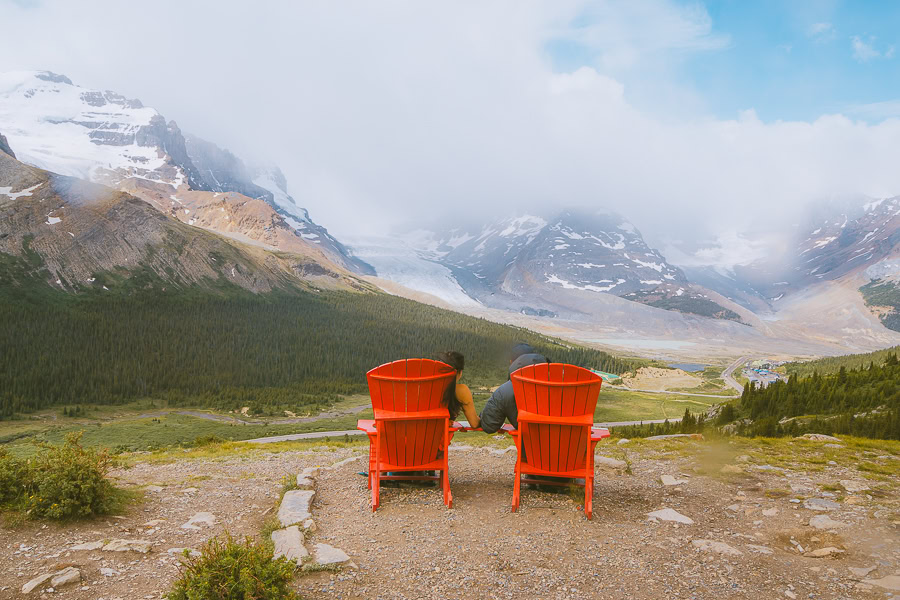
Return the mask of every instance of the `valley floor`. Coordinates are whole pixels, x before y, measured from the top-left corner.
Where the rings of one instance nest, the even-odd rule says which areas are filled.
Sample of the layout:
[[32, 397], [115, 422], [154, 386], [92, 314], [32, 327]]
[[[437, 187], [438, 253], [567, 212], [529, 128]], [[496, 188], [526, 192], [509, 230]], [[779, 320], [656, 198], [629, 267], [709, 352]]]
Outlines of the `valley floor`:
[[[160, 598], [176, 575], [178, 558], [169, 553], [170, 548], [197, 547], [206, 539], [227, 530], [238, 535], [258, 535], [273, 511], [281, 489], [281, 476], [294, 476], [302, 467], [334, 464], [352, 456], [358, 459], [319, 474], [312, 511], [317, 526], [307, 545], [323, 542], [347, 551], [355, 566], [301, 576], [295, 581], [303, 598], [699, 598], [888, 598], [900, 570], [900, 444], [848, 438], [836, 443], [800, 440], [635, 440], [620, 445], [610, 440], [599, 445], [593, 521], [583, 518], [580, 493], [525, 490], [518, 513], [510, 513], [514, 456], [508, 440], [477, 434], [460, 434], [454, 441], [450, 459], [454, 509], [445, 509], [437, 489], [408, 486], [383, 490], [381, 509], [371, 513], [365, 476], [365, 445], [278, 444], [268, 448], [239, 445], [127, 455], [130, 466], [114, 473], [121, 484], [144, 490], [146, 499], [121, 517], [67, 525], [28, 524], [4, 530], [0, 551], [0, 597], [16, 597], [23, 583], [49, 569], [75, 564], [84, 574], [82, 585], [59, 589], [54, 596], [73, 599]], [[149, 540], [152, 545], [149, 554], [72, 550], [74, 544], [116, 538]], [[693, 520], [693, 525], [648, 519], [648, 512], [670, 508]], [[197, 512], [212, 512], [216, 524], [194, 530], [181, 527]], [[830, 547], [840, 551], [819, 559], [809, 553]], [[663, 474], [683, 481], [675, 485], [662, 485]], [[831, 532], [809, 525], [824, 519]]]

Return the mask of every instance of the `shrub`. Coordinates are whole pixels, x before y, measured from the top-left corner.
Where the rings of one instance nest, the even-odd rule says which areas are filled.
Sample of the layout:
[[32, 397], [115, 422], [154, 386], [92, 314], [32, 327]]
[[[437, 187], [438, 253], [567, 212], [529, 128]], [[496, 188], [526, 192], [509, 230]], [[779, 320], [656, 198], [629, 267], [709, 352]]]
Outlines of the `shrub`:
[[228, 441], [214, 434], [207, 434], [195, 438], [192, 445], [195, 447], [202, 447], [206, 446], [219, 444], [224, 443]]
[[294, 600], [299, 597], [290, 587], [296, 564], [283, 557], [274, 560], [272, 550], [247, 538], [242, 542], [237, 541], [227, 532], [223, 541], [213, 537], [204, 545], [198, 557], [185, 556], [181, 575], [167, 596], [168, 600]]
[[17, 459], [12, 456], [4, 449], [0, 447], [0, 504], [4, 504], [12, 501], [19, 497], [22, 493], [24, 488], [26, 477], [26, 466], [24, 462]]
[[92, 448], [84, 448], [80, 443], [82, 432], [68, 434], [62, 446], [43, 445], [38, 455], [27, 466], [24, 504], [28, 516], [61, 519], [106, 514], [115, 509], [122, 496], [106, 477], [113, 462], [106, 450], [99, 451]]

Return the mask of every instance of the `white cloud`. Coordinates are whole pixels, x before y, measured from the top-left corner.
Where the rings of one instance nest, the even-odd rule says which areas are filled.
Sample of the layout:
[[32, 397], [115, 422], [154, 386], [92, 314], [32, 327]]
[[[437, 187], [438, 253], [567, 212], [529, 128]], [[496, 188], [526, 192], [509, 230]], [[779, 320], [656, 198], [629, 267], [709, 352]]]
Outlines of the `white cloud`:
[[869, 36], [868, 40], [864, 40], [859, 36], [853, 36], [851, 39], [851, 44], [854, 59], [860, 62], [867, 62], [873, 59], [882, 58], [890, 59], [894, 56], [895, 50], [894, 46], [890, 46], [883, 51], [878, 50], [875, 45], [876, 39], [874, 36]]
[[[149, 12], [141, 5], [113, 0], [46, 0], [33, 9], [4, 5], [4, 34], [0, 40], [0, 69], [37, 68], [64, 73], [80, 84], [137, 97], [189, 131], [223, 145], [242, 157], [273, 159], [286, 173], [293, 197], [338, 235], [383, 233], [399, 223], [441, 219], [448, 213], [483, 221], [499, 213], [534, 211], [549, 206], [606, 206], [628, 216], [652, 242], [672, 231], [689, 232], [704, 240], [739, 225], [790, 221], [811, 200], [830, 194], [862, 193], [878, 198], [900, 193], [900, 172], [895, 165], [900, 139], [900, 119], [871, 124], [836, 114], [809, 121], [763, 123], [751, 109], [729, 120], [710, 117], [696, 91], [678, 78], [678, 63], [693, 53], [714, 53], [730, 42], [715, 32], [703, 7], [656, 0], [587, 4], [578, 0], [427, 3], [400, 1], [344, 4], [307, 2], [217, 3], [215, 11], [199, 3], [159, 0]], [[573, 39], [597, 59], [582, 67], [555, 73], [546, 43]]]
[[833, 40], [835, 38], [836, 32], [834, 27], [831, 23], [825, 22], [818, 22], [811, 24], [807, 31], [807, 36], [818, 42], [825, 42]]

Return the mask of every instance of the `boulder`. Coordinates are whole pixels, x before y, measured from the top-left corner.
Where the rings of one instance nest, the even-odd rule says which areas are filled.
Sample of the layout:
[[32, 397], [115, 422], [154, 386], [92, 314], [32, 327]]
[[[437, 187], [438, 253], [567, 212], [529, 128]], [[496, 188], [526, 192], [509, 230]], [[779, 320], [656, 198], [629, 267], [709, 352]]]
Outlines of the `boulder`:
[[301, 523], [307, 519], [311, 518], [311, 504], [315, 495], [315, 490], [292, 490], [285, 493], [278, 511], [278, 517], [279, 521], [283, 527], [288, 527], [297, 523]]
[[111, 541], [102, 548], [103, 551], [121, 552], [132, 551], [142, 553], [148, 553], [152, 545], [152, 541], [142, 540], [135, 540], [117, 539]]
[[681, 514], [670, 508], [666, 508], [648, 513], [647, 515], [650, 520], [659, 520], [691, 525], [695, 522], [688, 517]]
[[314, 546], [313, 554], [315, 562], [320, 565], [339, 565], [347, 562], [351, 559], [346, 553], [341, 550], [326, 544], [319, 543]]
[[739, 556], [743, 554], [741, 551], [723, 542], [703, 539], [696, 539], [691, 541], [692, 545], [699, 550], [728, 556]]
[[279, 530], [274, 531], [271, 535], [275, 550], [274, 558], [285, 557], [299, 564], [310, 554], [303, 545], [304, 539], [304, 535], [296, 525]]

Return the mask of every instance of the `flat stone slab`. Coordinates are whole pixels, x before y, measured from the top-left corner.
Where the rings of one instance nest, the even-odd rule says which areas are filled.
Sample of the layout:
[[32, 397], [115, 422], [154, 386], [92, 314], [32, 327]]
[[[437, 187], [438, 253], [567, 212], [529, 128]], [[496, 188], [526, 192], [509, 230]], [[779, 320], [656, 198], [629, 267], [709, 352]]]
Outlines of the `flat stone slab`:
[[665, 474], [660, 477], [661, 483], [665, 486], [675, 486], [685, 484], [689, 482], [683, 479], [678, 479], [671, 475]]
[[815, 550], [806, 553], [806, 556], [817, 558], [822, 558], [838, 554], [844, 553], [844, 550], [834, 547], [826, 547]]
[[304, 535], [298, 527], [296, 525], [275, 531], [271, 535], [275, 550], [274, 558], [284, 557], [299, 564], [310, 554], [303, 544], [304, 540]]
[[103, 547], [103, 551], [111, 551], [116, 552], [133, 551], [141, 553], [148, 553], [153, 542], [146, 540], [135, 540], [117, 539], [111, 541]]
[[314, 546], [313, 554], [315, 562], [320, 565], [333, 565], [342, 564], [350, 561], [350, 557], [343, 551], [326, 544], [319, 543]]
[[319, 467], [309, 467], [303, 469], [297, 476], [296, 482], [298, 487], [301, 489], [311, 489], [316, 484], [314, 479], [319, 473]]
[[216, 518], [212, 513], [206, 512], [199, 512], [194, 515], [185, 523], [181, 527], [182, 529], [197, 530], [201, 529], [200, 525], [208, 526], [213, 526], [216, 522]]
[[827, 499], [819, 498], [808, 498], [803, 503], [804, 507], [811, 510], [822, 511], [830, 511], [839, 509], [842, 506], [838, 503]]
[[68, 550], [75, 551], [87, 551], [98, 550], [104, 547], [104, 542], [100, 541], [96, 541], [94, 542], [89, 542], [78, 544], [69, 548]]
[[763, 516], [769, 517], [773, 517], [776, 516], [779, 512], [778, 508], [772, 508], [763, 510], [762, 512]]
[[691, 544], [696, 548], [702, 551], [707, 552], [730, 556], [739, 556], [743, 554], [741, 551], [723, 542], [702, 539], [691, 540]]
[[315, 490], [292, 490], [285, 493], [278, 511], [278, 517], [279, 521], [283, 527], [288, 527], [297, 523], [301, 523], [307, 519], [311, 518], [311, 505], [315, 495]]
[[893, 591], [900, 591], [900, 575], [891, 575], [874, 580], [864, 580], [863, 583], [876, 586]]
[[854, 575], [858, 577], [866, 577], [872, 572], [876, 570], [877, 566], [872, 566], [870, 567], [849, 567], [849, 571]]
[[691, 525], [695, 522], [692, 519], [679, 513], [673, 509], [669, 508], [664, 508], [647, 514], [648, 518]]
[[627, 467], [627, 463], [621, 460], [599, 455], [597, 455], [594, 460], [596, 465], [599, 465], [617, 469], [623, 469]]
[[842, 528], [846, 526], [846, 524], [832, 519], [827, 515], [821, 514], [812, 517], [809, 521], [809, 526], [813, 527], [820, 530], [832, 530]]
[[773, 554], [775, 552], [770, 548], [765, 546], [759, 545], [755, 545], [749, 544], [751, 545], [746, 546], [752, 550], [752, 551], [760, 554], [769, 555]]
[[80, 570], [74, 567], [68, 567], [56, 572], [44, 574], [33, 579], [22, 586], [22, 593], [26, 594], [40, 588], [45, 584], [49, 582], [50, 587], [56, 588], [80, 582], [81, 580], [81, 574]]
[[871, 490], [867, 483], [861, 481], [851, 480], [841, 480], [839, 482], [846, 491], [853, 493], [861, 492]]

